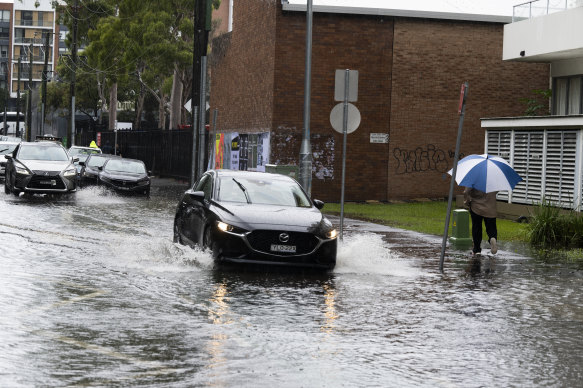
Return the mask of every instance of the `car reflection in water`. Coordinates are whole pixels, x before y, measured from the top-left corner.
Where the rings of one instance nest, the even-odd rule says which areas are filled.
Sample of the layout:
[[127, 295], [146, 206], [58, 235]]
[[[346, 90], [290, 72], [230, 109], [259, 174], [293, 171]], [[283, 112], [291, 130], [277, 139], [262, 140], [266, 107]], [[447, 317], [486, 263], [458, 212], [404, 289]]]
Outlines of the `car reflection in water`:
[[336, 265], [337, 233], [331, 222], [319, 212], [325, 203], [317, 200], [311, 201], [297, 182], [288, 176], [257, 172], [221, 170], [209, 170], [201, 177], [192, 188], [184, 193], [177, 207], [174, 224], [174, 241], [191, 246], [202, 246], [211, 250], [213, 256], [218, 263], [265, 264], [331, 269]]
[[139, 194], [150, 195], [150, 178], [144, 163], [140, 160], [120, 158], [109, 158], [100, 169], [99, 178], [99, 183], [119, 193], [126, 194]]

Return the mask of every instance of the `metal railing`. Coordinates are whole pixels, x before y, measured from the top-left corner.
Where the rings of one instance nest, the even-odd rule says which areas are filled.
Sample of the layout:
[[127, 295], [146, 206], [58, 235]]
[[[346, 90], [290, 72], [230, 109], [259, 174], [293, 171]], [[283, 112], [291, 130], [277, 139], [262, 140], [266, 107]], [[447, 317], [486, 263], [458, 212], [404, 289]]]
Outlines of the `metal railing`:
[[48, 21], [40, 20], [42, 21], [37, 20], [21, 19], [16, 19], [15, 22], [15, 26], [24, 26], [45, 27], [52, 27], [53, 23], [52, 21]]
[[512, 22], [543, 16], [573, 8], [583, 6], [583, 0], [533, 0], [531, 1], [516, 5], [513, 8], [513, 15]]

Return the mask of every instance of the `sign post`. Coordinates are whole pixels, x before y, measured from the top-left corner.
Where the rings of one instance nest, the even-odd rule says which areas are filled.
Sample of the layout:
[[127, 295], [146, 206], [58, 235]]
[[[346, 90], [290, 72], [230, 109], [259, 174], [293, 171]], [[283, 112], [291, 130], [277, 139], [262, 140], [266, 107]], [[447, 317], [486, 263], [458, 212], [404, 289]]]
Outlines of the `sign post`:
[[[347, 134], [351, 133], [357, 129], [360, 123], [360, 113], [356, 107], [348, 102], [357, 100], [358, 71], [344, 70], [336, 70], [335, 95], [335, 101], [342, 100], [344, 103], [337, 104], [332, 110], [330, 117], [330, 122], [335, 130], [343, 134], [342, 169], [341, 192], [340, 238], [341, 242], [343, 238], [344, 203], [345, 189], [346, 152]], [[352, 88], [350, 84], [354, 84]]]
[[441, 252], [439, 268], [441, 273], [443, 273], [443, 269], [445, 250], [447, 241], [452, 203], [454, 187], [459, 156], [459, 151], [461, 143], [462, 130], [465, 111], [465, 104], [468, 88], [468, 84], [466, 81], [461, 87], [459, 108], [458, 109], [458, 113], [460, 117], [455, 151], [454, 158], [453, 167], [449, 193], [447, 210]]

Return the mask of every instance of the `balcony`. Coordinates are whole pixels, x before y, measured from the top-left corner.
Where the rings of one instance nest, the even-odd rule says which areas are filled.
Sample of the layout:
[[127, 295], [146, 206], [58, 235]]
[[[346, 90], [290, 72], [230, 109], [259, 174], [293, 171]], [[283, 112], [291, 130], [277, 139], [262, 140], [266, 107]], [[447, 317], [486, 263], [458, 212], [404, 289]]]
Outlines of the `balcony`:
[[[539, 17], [531, 16], [504, 26], [503, 60], [530, 62], [543, 62], [548, 63], [576, 58], [583, 57], [583, 13], [583, 0], [540, 0], [522, 4], [522, 6], [529, 5], [530, 15], [538, 15]], [[540, 3], [546, 6], [534, 9], [534, 5]], [[551, 5], [559, 2], [563, 5], [560, 7]]]
[[44, 21], [34, 20], [22, 19], [19, 19], [15, 20], [15, 26], [17, 27], [21, 26], [32, 27], [52, 27], [53, 23], [52, 21]]

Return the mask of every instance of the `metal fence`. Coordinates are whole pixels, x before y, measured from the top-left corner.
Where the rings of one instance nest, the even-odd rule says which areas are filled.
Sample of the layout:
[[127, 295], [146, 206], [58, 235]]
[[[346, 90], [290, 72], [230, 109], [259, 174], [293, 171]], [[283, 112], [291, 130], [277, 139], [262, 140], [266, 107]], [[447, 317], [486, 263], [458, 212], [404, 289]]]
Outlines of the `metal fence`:
[[[138, 159], [144, 161], [148, 170], [157, 175], [182, 179], [190, 179], [192, 164], [192, 129], [181, 129], [179, 130], [126, 131], [117, 131], [117, 153], [124, 157]], [[112, 153], [116, 143], [116, 133], [112, 131], [101, 132], [101, 147], [105, 153], [110, 146]], [[96, 140], [97, 132], [88, 131], [77, 135], [75, 145], [88, 146], [92, 140]]]
[[513, 6], [513, 22], [551, 14], [557, 12], [572, 8], [583, 6], [583, 1], [579, 0], [534, 0]]

